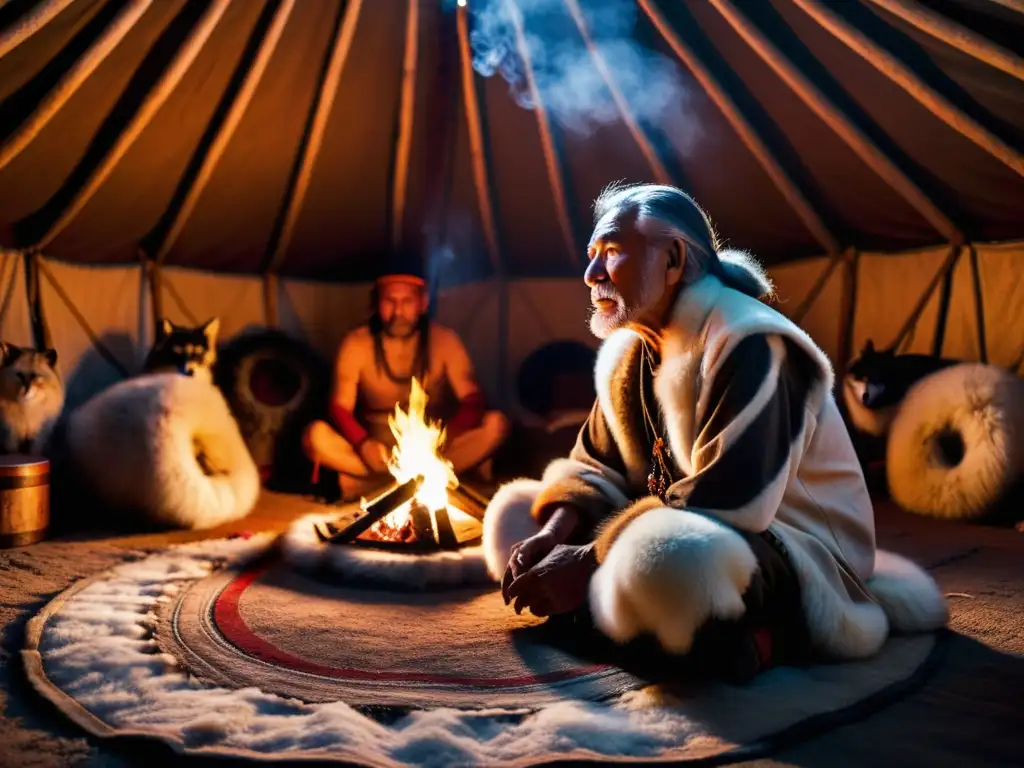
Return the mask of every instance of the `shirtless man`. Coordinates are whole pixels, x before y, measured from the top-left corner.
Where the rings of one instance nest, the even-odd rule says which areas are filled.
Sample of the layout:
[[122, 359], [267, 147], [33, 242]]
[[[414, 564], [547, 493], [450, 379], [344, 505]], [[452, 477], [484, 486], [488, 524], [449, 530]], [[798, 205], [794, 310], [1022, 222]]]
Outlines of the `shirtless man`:
[[349, 333], [343, 340], [336, 358], [330, 417], [333, 425], [321, 420], [313, 423], [305, 431], [303, 446], [317, 473], [321, 464], [338, 472], [343, 500], [355, 499], [384, 482], [388, 477], [387, 461], [395, 442], [387, 421], [397, 404], [407, 411], [413, 376], [417, 378], [428, 395], [428, 418], [443, 420], [447, 436], [442, 452], [460, 475], [479, 468], [486, 476], [492, 455], [508, 435], [508, 420], [498, 411], [485, 411], [484, 400], [466, 349], [454, 331], [430, 321], [426, 313], [429, 299], [424, 280], [411, 274], [389, 274], [378, 279], [374, 291], [375, 312], [370, 322]]

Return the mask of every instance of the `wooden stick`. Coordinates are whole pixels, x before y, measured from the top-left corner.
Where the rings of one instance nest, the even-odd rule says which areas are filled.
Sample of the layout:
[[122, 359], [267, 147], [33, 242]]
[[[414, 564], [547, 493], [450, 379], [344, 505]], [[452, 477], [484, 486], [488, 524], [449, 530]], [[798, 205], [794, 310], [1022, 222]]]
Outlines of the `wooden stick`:
[[267, 272], [263, 276], [262, 287], [263, 285], [264, 307], [264, 323], [269, 327], [277, 327], [279, 323], [278, 300], [279, 282], [276, 273]]
[[291, 189], [286, 193], [284, 206], [276, 236], [272, 236], [265, 272], [274, 272], [280, 267], [292, 237], [296, 223], [310, 183], [314, 166], [322, 145], [328, 119], [336, 96], [342, 73], [350, 51], [362, 6], [364, 0], [351, 0], [344, 9], [330, 52], [330, 59], [313, 105], [309, 127], [299, 154], [297, 169]]
[[16, 23], [0, 34], [0, 59], [45, 26], [69, 6], [75, 0], [47, 0], [38, 5], [30, 12], [24, 14]]
[[132, 27], [151, 5], [152, 0], [133, 0], [121, 10], [113, 21], [45, 96], [32, 113], [0, 146], [0, 169], [4, 168], [22, 152], [39, 134], [58, 112], [78, 91], [81, 86], [126, 36]]
[[368, 503], [362, 505], [363, 516], [358, 518], [343, 529], [329, 523], [322, 526], [317, 526], [316, 530], [321, 540], [342, 544], [351, 542], [375, 523], [397, 509], [403, 504], [413, 499], [425, 479], [421, 475], [400, 484], [395, 484]]
[[457, 9], [457, 24], [462, 82], [462, 88], [475, 186], [479, 210], [490, 257], [495, 272], [500, 276], [504, 275], [503, 261], [501, 257], [497, 234], [489, 177], [489, 164], [482, 133], [475, 75], [472, 63], [468, 29], [468, 18], [466, 9], [463, 5]]
[[661, 184], [671, 184], [671, 178], [655, 149], [634, 116], [611, 71], [605, 58], [591, 37], [588, 25], [577, 0], [563, 0], [573, 19], [588, 50], [596, 68], [604, 81], [623, 120], [649, 165], [656, 180]]
[[776, 159], [762, 139], [725, 90], [719, 84], [709, 70], [684, 41], [679, 37], [650, 0], [637, 0], [640, 6], [667, 43], [687, 67], [739, 136], [741, 140], [764, 170], [775, 186], [812, 235], [830, 255], [839, 255], [842, 249], [837, 239], [825, 224], [823, 219], [795, 182]]
[[853, 122], [849, 117], [838, 108], [753, 24], [728, 0], [708, 0], [747, 43], [800, 98], [824, 122], [881, 178], [885, 181], [913, 207], [941, 234], [952, 243], [964, 242], [962, 233], [928, 196], [887, 157]]
[[121, 158], [126, 154], [173, 92], [199, 55], [210, 36], [230, 5], [231, 0], [213, 0], [185, 43], [178, 51], [172, 61], [111, 148], [77, 191], [59, 216], [52, 222], [39, 240], [31, 246], [31, 250], [41, 250], [50, 244], [74, 219], [87, 204], [114, 170]]
[[851, 249], [844, 257], [844, 287], [841, 311], [837, 354], [838, 360], [836, 380], [840, 380], [844, 377], [851, 358], [858, 283], [859, 253]]
[[578, 247], [568, 207], [559, 159], [555, 146], [547, 113], [541, 94], [536, 82], [530, 53], [524, 30], [521, 12], [514, 0], [505, 0], [505, 5], [515, 33], [517, 50], [523, 65], [527, 84], [537, 121], [547, 173], [555, 204], [555, 211], [569, 257], [575, 266], [583, 266], [583, 250]]
[[441, 549], [448, 550], [453, 550], [458, 549], [459, 543], [451, 523], [447, 508], [442, 507], [434, 511], [434, 518], [437, 530], [437, 543]]
[[457, 488], [448, 488], [448, 493], [454, 504], [462, 511], [479, 521], [483, 520], [484, 514], [490, 500], [461, 481]]
[[419, 29], [419, 0], [408, 0], [399, 121], [399, 129], [396, 146], [395, 171], [393, 186], [392, 215], [392, 246], [397, 249], [402, 241], [407, 196], [408, 168], [412, 142], [416, 91]]
[[[869, 0], [874, 4], [897, 16], [916, 28], [979, 60], [1024, 82], [1024, 59], [1011, 51], [995, 44], [987, 38], [927, 8], [926, 4], [904, 0]], [[1019, 2], [1014, 9], [1021, 10]]]
[[210, 143], [196, 173], [188, 182], [188, 187], [159, 245], [153, 249], [155, 262], [162, 265], [180, 235], [243, 117], [278, 45], [287, 22], [295, 6], [296, 0], [283, 0], [276, 10], [275, 14], [257, 53], [245, 75], [244, 80], [216, 135]]
[[825, 29], [901, 88], [941, 120], [1020, 175], [1024, 175], [1024, 154], [1006, 143], [957, 107], [937, 91], [926, 84], [910, 67], [862, 32], [849, 24], [825, 4], [815, 0], [793, 0], [793, 2]]

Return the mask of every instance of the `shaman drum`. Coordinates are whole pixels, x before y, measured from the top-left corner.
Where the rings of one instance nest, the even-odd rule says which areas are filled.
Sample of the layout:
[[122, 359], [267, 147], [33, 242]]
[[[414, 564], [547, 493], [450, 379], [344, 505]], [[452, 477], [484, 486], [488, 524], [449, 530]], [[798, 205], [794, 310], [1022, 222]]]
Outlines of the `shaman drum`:
[[46, 535], [50, 516], [50, 462], [42, 457], [13, 454], [0, 456], [0, 547], [6, 548], [24, 546], [40, 541]]

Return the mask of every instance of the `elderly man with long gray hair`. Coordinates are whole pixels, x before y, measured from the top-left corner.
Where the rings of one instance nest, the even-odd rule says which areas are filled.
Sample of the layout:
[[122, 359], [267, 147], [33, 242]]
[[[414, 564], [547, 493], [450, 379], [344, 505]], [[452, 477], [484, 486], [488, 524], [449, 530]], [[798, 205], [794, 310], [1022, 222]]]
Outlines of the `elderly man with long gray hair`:
[[707, 215], [687, 194], [668, 185], [611, 186], [597, 199], [585, 281], [592, 291], [591, 331], [603, 340], [595, 370], [597, 399], [569, 457], [552, 461], [540, 480], [518, 479], [501, 487], [485, 513], [484, 546], [490, 571], [501, 583], [505, 603], [540, 616], [569, 615], [577, 627], [582, 617], [616, 643], [652, 636], [669, 656], [698, 657], [711, 673], [742, 682], [773, 665], [862, 658], [876, 654], [892, 631], [921, 632], [943, 627], [949, 617], [942, 593], [924, 570], [902, 557], [876, 549], [873, 508], [860, 467], [832, 393], [833, 373], [829, 359], [804, 331], [762, 301], [772, 295], [772, 285], [761, 267], [745, 253], [722, 249]]

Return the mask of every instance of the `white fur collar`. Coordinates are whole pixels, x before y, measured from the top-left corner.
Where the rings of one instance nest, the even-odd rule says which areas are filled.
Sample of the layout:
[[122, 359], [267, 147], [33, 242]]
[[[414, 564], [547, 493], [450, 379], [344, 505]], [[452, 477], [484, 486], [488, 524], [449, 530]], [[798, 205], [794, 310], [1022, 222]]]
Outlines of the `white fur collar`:
[[[667, 438], [676, 467], [687, 475], [692, 474], [692, 453], [695, 425], [704, 409], [710, 388], [704, 388], [703, 382], [711, 379], [737, 343], [746, 336], [756, 333], [782, 334], [806, 351], [819, 366], [821, 377], [809, 403], [813, 409], [820, 408], [824, 397], [832, 388], [834, 375], [828, 358], [805, 332], [787, 318], [758, 300], [726, 286], [716, 276], [706, 275], [681, 291], [673, 307], [669, 321], [663, 331], [662, 362], [655, 381], [655, 394], [665, 416]], [[648, 467], [648, 458], [638, 437], [630, 434], [626, 393], [637, 386], [637, 381], [629, 381], [629, 360], [638, 350], [642, 339], [634, 330], [622, 329], [612, 334], [601, 346], [595, 369], [596, 388], [601, 406], [626, 467], [631, 485], [644, 485]]]

